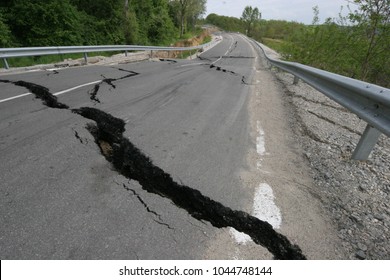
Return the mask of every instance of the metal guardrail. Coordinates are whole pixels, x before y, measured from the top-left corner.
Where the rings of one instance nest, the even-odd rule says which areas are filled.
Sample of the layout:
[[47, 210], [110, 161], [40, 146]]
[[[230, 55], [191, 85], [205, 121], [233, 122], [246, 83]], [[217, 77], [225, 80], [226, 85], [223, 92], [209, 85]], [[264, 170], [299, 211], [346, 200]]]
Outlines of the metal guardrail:
[[149, 46], [127, 45], [117, 45], [95, 46], [69, 46], [47, 47], [38, 47], [16, 48], [0, 48], [0, 58], [3, 60], [5, 68], [8, 69], [9, 65], [6, 58], [21, 57], [35, 56], [50, 55], [57, 55], [75, 53], [83, 53], [85, 61], [87, 62], [87, 53], [94, 52], [119, 51], [184, 51], [188, 51], [200, 49], [210, 46], [214, 41], [202, 45], [191, 47], [167, 47]]
[[270, 64], [294, 75], [294, 84], [296, 84], [300, 79], [313, 87], [357, 115], [360, 118], [367, 122], [367, 126], [352, 156], [353, 159], [360, 160], [367, 160], [381, 133], [390, 137], [390, 89], [350, 78], [311, 67], [297, 63], [277, 60], [268, 56], [262, 46], [258, 42], [254, 41], [263, 51], [265, 56]]

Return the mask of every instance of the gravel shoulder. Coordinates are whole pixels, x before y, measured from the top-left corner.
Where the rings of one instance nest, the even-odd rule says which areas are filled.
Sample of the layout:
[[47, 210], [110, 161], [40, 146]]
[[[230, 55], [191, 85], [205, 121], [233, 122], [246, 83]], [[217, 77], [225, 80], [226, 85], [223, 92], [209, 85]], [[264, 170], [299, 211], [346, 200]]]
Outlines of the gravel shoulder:
[[321, 201], [321, 206], [336, 228], [338, 237], [341, 242], [341, 250], [345, 259], [390, 259], [390, 204], [389, 200], [390, 184], [390, 139], [382, 134], [368, 161], [357, 161], [351, 160], [352, 153], [358, 142], [366, 124], [355, 115], [310, 86], [300, 81], [297, 85], [293, 85], [293, 75], [272, 68], [271, 72], [278, 81], [283, 90], [284, 105], [289, 113], [289, 123], [308, 163], [310, 167], [310, 174], [314, 181], [314, 188], [310, 189], [311, 194]]

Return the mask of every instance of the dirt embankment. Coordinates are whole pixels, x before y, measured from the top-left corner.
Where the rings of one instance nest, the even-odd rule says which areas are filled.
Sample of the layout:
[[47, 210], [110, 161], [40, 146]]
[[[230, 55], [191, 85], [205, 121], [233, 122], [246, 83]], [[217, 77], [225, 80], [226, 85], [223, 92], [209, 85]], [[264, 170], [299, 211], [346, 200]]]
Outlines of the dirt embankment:
[[[217, 28], [208, 28], [203, 30], [201, 34], [195, 37], [188, 39], [179, 41], [172, 45], [172, 47], [189, 47], [198, 46], [202, 44], [204, 44], [205, 39], [215, 32], [218, 31]], [[160, 51], [156, 53], [156, 56], [160, 58], [181, 58], [183, 52], [179, 51], [169, 51], [171, 52], [164, 51]]]

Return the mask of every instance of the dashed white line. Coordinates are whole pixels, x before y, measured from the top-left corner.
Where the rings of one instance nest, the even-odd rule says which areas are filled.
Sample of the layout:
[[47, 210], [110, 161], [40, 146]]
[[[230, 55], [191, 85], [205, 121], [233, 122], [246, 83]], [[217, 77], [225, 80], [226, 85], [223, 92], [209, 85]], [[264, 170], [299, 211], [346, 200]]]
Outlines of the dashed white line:
[[265, 147], [265, 135], [264, 131], [261, 126], [260, 123], [260, 121], [257, 121], [257, 130], [258, 134], [256, 142], [256, 147], [257, 153], [261, 156], [265, 155], [266, 150]]
[[281, 213], [280, 209], [276, 206], [275, 201], [275, 197], [272, 188], [267, 183], [262, 183], [257, 189], [255, 194], [253, 210], [253, 215], [261, 220], [266, 221], [272, 225], [274, 229], [279, 229], [281, 225], [282, 221]]
[[257, 121], [257, 131], [258, 135], [256, 139], [256, 150], [258, 154], [260, 157], [257, 162], [257, 169], [260, 169], [261, 165], [262, 157], [266, 154], [265, 143], [265, 135], [264, 131], [261, 126], [260, 121]]
[[[265, 221], [272, 225], [273, 228], [276, 229], [280, 228], [282, 222], [282, 218], [280, 209], [276, 206], [275, 202], [275, 198], [271, 186], [265, 183], [261, 183], [257, 189], [256, 187], [254, 198], [252, 213], [252, 215], [263, 221]], [[265, 144], [265, 135], [264, 131], [261, 126], [260, 121], [257, 121], [256, 126], [257, 131], [256, 144], [256, 150], [260, 158], [258, 159], [257, 164], [257, 169], [260, 170], [262, 158], [266, 153]], [[230, 233], [238, 244], [245, 244], [250, 241], [251, 241], [251, 237], [232, 228], [231, 227]]]
[[[281, 212], [275, 203], [274, 199], [275, 199], [272, 188], [266, 183], [261, 183], [255, 192], [253, 207], [252, 215], [263, 221], [265, 221], [272, 225], [273, 229], [279, 229], [281, 225], [282, 221]], [[231, 227], [230, 232], [236, 242], [240, 244], [245, 244], [252, 240], [251, 237], [232, 228]]]

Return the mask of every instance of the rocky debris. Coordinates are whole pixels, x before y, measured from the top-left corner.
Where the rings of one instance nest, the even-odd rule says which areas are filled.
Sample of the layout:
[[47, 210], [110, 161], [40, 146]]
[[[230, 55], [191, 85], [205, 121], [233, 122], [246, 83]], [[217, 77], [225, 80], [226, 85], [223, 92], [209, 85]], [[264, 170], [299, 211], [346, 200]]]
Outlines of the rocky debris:
[[282, 84], [285, 89], [285, 97], [292, 115], [290, 122], [296, 134], [297, 139], [301, 144], [312, 171], [312, 175], [316, 184], [315, 192], [322, 202], [324, 207], [332, 218], [337, 229], [347, 258], [354, 259], [390, 259], [390, 163], [390, 139], [382, 134], [368, 161], [353, 161], [351, 156], [367, 124], [362, 120], [308, 85], [300, 81], [297, 85], [293, 85], [293, 75], [273, 70], [276, 77]]

